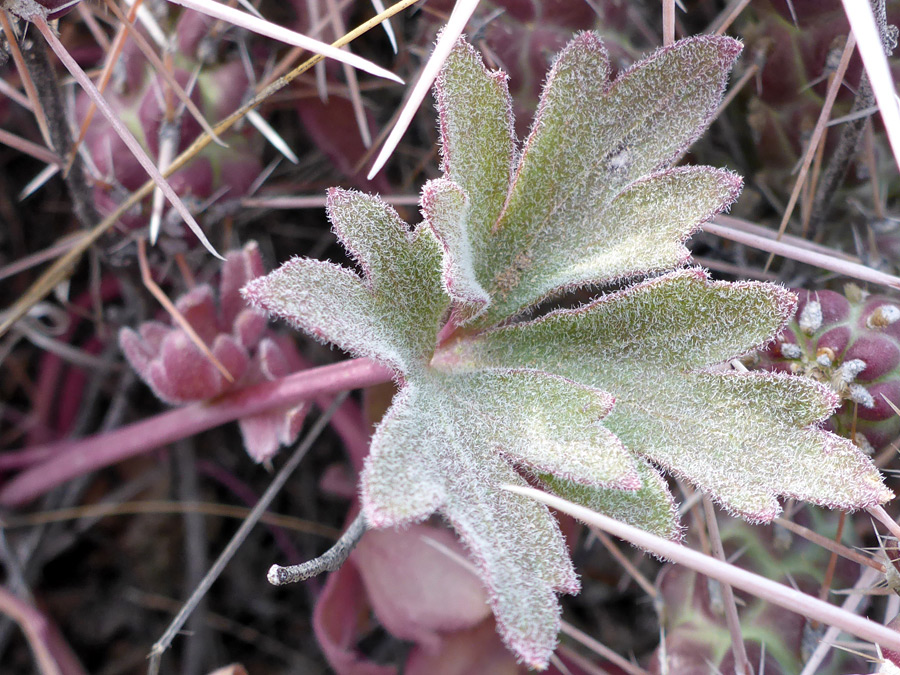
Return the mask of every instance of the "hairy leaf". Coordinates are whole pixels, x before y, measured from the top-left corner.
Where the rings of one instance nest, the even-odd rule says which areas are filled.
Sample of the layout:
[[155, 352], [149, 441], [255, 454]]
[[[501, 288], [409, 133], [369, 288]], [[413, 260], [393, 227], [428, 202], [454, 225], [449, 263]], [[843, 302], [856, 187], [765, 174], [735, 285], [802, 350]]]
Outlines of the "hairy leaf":
[[[488, 326], [562, 290], [667, 269], [683, 262], [689, 256], [682, 243], [700, 224], [728, 206], [740, 192], [741, 180], [729, 172], [705, 168], [668, 169], [707, 125], [720, 100], [730, 67], [741, 47], [731, 38], [704, 37], [688, 39], [660, 50], [610, 82], [606, 51], [594, 33], [583, 33], [560, 53], [549, 75], [534, 125], [505, 193], [511, 129], [510, 107], [504, 79], [486, 71], [472, 48], [460, 43], [451, 55], [437, 89], [445, 174], [471, 201], [464, 216], [441, 221], [433, 229], [445, 245], [447, 288], [463, 309], [463, 319], [481, 315], [478, 325]], [[454, 288], [481, 289], [476, 302], [469, 293], [454, 293]]]
[[648, 281], [575, 310], [558, 311], [536, 321], [500, 329], [468, 339], [453, 355], [457, 365], [470, 360], [477, 367], [537, 367], [614, 394], [617, 405], [604, 422], [631, 450], [697, 485], [729, 510], [754, 521], [769, 521], [780, 511], [777, 496], [792, 497], [836, 508], [865, 508], [892, 497], [874, 466], [851, 442], [813, 426], [832, 412], [839, 401], [825, 387], [809, 379], [773, 375], [712, 372], [707, 367], [750, 350], [772, 336], [793, 312], [794, 295], [772, 284], [711, 282], [698, 270], [685, 270]]
[[374, 358], [402, 372], [420, 368], [433, 350], [440, 321], [450, 303], [441, 290], [439, 246], [429, 231], [420, 228], [412, 232], [391, 207], [378, 198], [351, 191], [332, 189], [328, 195], [327, 211], [335, 233], [362, 270], [362, 278], [350, 270], [330, 263], [300, 258], [293, 259], [274, 272], [247, 285], [243, 292], [251, 302], [325, 342], [331, 342], [356, 355]]
[[513, 467], [522, 465], [534, 471], [551, 472], [576, 484], [634, 490], [642, 485], [633, 459], [616, 438], [597, 422], [609, 411], [613, 399], [601, 392], [542, 372], [512, 371], [485, 371], [458, 376], [433, 373], [431, 377], [413, 379], [399, 394], [375, 434], [362, 478], [362, 501], [367, 522], [375, 527], [395, 526], [422, 519], [437, 510], [451, 522], [469, 548], [483, 576], [505, 641], [532, 666], [547, 663], [559, 627], [556, 591], [575, 592], [578, 585], [555, 521], [545, 508], [499, 489], [503, 483], [525, 484]]
[[296, 259], [245, 290], [257, 304], [355, 355], [372, 357], [397, 369], [402, 387], [376, 430], [361, 480], [361, 505], [369, 527], [401, 527], [439, 513], [452, 523], [477, 564], [505, 643], [530, 667], [545, 668], [555, 645], [560, 620], [556, 592], [575, 592], [579, 586], [557, 523], [547, 508], [499, 488], [502, 484], [525, 485], [527, 477], [576, 502], [670, 538], [681, 536], [675, 506], [660, 468], [691, 481], [731, 510], [753, 520], [771, 520], [783, 495], [843, 508], [869, 507], [890, 497], [872, 463], [853, 446], [816, 426], [837, 404], [819, 384], [784, 376], [729, 374], [716, 367], [773, 338], [793, 311], [796, 298], [782, 287], [757, 283], [713, 283], [698, 269], [671, 273], [606, 296], [576, 310], [558, 311], [530, 323], [510, 321], [545, 298], [566, 289], [666, 271], [688, 258], [683, 242], [702, 222], [732, 203], [741, 184], [737, 176], [713, 168], [672, 166], [710, 121], [740, 46], [731, 38], [695, 37], [660, 50], [609, 83], [607, 57], [595, 34], [575, 37], [552, 67], [531, 134], [520, 153], [516, 148], [505, 76], [487, 72], [475, 51], [462, 41], [454, 48], [436, 84], [444, 176], [425, 185], [421, 201], [424, 224], [411, 231], [385, 203], [358, 193], [331, 191], [328, 210], [336, 233], [359, 265], [363, 276], [330, 263]]
[[678, 540], [681, 536], [681, 529], [678, 523], [677, 508], [664, 478], [645, 460], [638, 458], [636, 464], [642, 486], [637, 490], [629, 491], [595, 486], [578, 483], [548, 474], [543, 474], [539, 477], [548, 489], [563, 498], [645, 530], [662, 537]]

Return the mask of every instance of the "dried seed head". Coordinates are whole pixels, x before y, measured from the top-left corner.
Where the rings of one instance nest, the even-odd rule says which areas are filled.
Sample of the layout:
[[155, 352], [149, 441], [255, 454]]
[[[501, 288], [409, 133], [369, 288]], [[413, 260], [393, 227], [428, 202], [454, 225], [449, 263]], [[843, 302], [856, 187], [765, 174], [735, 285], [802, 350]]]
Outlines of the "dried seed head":
[[799, 345], [792, 343], [784, 342], [780, 344], [780, 352], [782, 356], [787, 359], [799, 359], [802, 355], [802, 351]]
[[800, 315], [798, 324], [801, 330], [808, 335], [812, 335], [820, 329], [823, 323], [823, 319], [822, 306], [818, 300], [811, 300], [804, 306]]
[[896, 322], [900, 317], [900, 308], [893, 305], [881, 305], [874, 310], [869, 316], [866, 321], [867, 328], [883, 328]]
[[835, 353], [830, 347], [820, 347], [816, 353], [816, 363], [825, 368], [830, 368], [833, 364], [835, 360]]
[[866, 362], [861, 359], [851, 359], [843, 363], [836, 373], [842, 382], [850, 384], [856, 378], [867, 366]]
[[849, 391], [850, 399], [862, 407], [871, 409], [875, 407], [875, 400], [866, 388], [857, 384], [851, 384], [848, 389]]

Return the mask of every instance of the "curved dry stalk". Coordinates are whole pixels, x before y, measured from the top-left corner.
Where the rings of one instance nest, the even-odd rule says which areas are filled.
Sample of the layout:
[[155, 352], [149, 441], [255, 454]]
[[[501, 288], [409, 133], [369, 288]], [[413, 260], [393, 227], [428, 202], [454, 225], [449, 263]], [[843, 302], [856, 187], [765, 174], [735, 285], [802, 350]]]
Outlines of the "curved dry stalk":
[[270, 584], [277, 586], [300, 582], [326, 572], [333, 572], [340, 568], [352, 552], [367, 529], [367, 525], [364, 515], [360, 512], [333, 546], [320, 556], [301, 564], [288, 566], [272, 565], [267, 574], [267, 579]]
[[568, 501], [533, 488], [505, 485], [502, 489], [531, 498], [626, 540], [661, 557], [682, 565], [783, 608], [840, 629], [863, 639], [894, 650], [900, 649], [900, 633], [887, 627], [851, 613], [761, 576], [739, 568], [603, 515]]
[[[2, 316], [0, 323], [0, 337], [6, 333], [14, 323], [23, 317], [33, 305], [41, 300], [66, 278], [88, 248], [106, 232], [126, 213], [152, 192], [155, 185], [151, 179], [130, 195], [111, 213], [93, 228], [84, 234], [64, 255], [59, 258], [36, 280]], [[325, 57], [316, 54], [286, 75], [274, 81], [233, 113], [214, 126], [215, 133], [220, 136], [270, 96], [286, 86], [300, 75]], [[349, 43], [378, 25], [385, 19], [399, 13], [420, 0], [400, 0], [382, 13], [365, 22], [331, 45], [339, 47]], [[167, 177], [179, 170], [192, 159], [213, 140], [205, 132], [177, 157], [162, 174]]]

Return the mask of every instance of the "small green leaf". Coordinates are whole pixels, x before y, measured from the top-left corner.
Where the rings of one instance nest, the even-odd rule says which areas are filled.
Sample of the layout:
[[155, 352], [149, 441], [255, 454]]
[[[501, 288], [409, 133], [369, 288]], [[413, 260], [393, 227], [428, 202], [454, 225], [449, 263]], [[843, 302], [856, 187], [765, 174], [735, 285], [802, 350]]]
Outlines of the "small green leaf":
[[500, 370], [457, 375], [436, 373], [409, 381], [376, 431], [362, 477], [362, 504], [368, 523], [375, 527], [395, 526], [426, 518], [434, 509], [447, 517], [470, 550], [488, 589], [504, 641], [532, 667], [544, 667], [554, 647], [559, 626], [559, 608], [554, 592], [576, 592], [578, 584], [555, 520], [546, 508], [499, 489], [502, 484], [525, 484], [512, 465], [524, 464], [536, 470], [552, 470], [582, 483], [612, 485], [634, 490], [639, 484], [633, 460], [617, 440], [596, 422], [612, 405], [608, 395], [554, 376], [536, 372]]
[[550, 491], [565, 499], [665, 538], [676, 540], [681, 538], [681, 528], [678, 523], [677, 508], [664, 478], [646, 461], [638, 459], [637, 467], [642, 487], [635, 491], [619, 490], [576, 483], [548, 474], [542, 474], [540, 478]]
[[452, 181], [440, 178], [427, 182], [422, 191], [421, 208], [425, 223], [437, 236], [443, 246], [443, 278], [447, 294], [458, 304], [461, 318], [473, 318], [490, 304], [490, 297], [477, 281], [472, 266], [473, 258], [465, 225], [468, 221], [469, 201], [462, 189]]
[[741, 179], [727, 172], [695, 167], [664, 172], [705, 128], [720, 100], [729, 69], [741, 46], [730, 38], [706, 37], [687, 39], [655, 53], [610, 83], [608, 57], [597, 35], [583, 32], [560, 53], [548, 77], [532, 132], [527, 141], [498, 219], [496, 207], [504, 176], [508, 105], [500, 99], [507, 94], [461, 42], [437, 90], [442, 127], [445, 178], [454, 181], [474, 205], [462, 220], [434, 229], [445, 246], [447, 287], [485, 289], [491, 301], [473, 304], [465, 296], [451, 296], [464, 307], [463, 320], [478, 317], [478, 326], [489, 326], [565, 289], [669, 269], [687, 258], [683, 242], [698, 226], [734, 201], [740, 189]]
[[412, 232], [391, 207], [378, 198], [351, 191], [329, 190], [327, 208], [335, 233], [362, 270], [362, 278], [347, 269], [333, 264], [296, 258], [274, 272], [247, 285], [243, 292], [249, 301], [325, 342], [332, 342], [354, 355], [375, 358], [402, 372], [422, 368], [435, 347], [437, 331], [450, 302], [443, 292], [440, 274], [440, 248], [430, 231], [422, 228]]
[[632, 451], [698, 486], [730, 510], [754, 521], [769, 521], [781, 510], [776, 497], [792, 497], [836, 508], [866, 508], [891, 498], [875, 466], [852, 443], [813, 426], [832, 412], [838, 401], [826, 388], [811, 380], [784, 376], [711, 372], [707, 367], [750, 350], [776, 332], [793, 310], [793, 295], [772, 284], [711, 282], [698, 270], [687, 270], [656, 278], [574, 310], [557, 311], [541, 319], [469, 338], [452, 353], [457, 364], [469, 362], [475, 367], [537, 367], [614, 394], [617, 404], [603, 423]]
[[500, 214], [507, 197], [515, 159], [515, 139], [512, 110], [505, 73], [487, 71], [479, 54], [464, 40], [460, 39], [447, 59], [435, 84], [435, 93], [441, 136], [442, 168], [446, 178], [456, 183], [472, 202], [466, 222], [475, 242], [486, 239]]

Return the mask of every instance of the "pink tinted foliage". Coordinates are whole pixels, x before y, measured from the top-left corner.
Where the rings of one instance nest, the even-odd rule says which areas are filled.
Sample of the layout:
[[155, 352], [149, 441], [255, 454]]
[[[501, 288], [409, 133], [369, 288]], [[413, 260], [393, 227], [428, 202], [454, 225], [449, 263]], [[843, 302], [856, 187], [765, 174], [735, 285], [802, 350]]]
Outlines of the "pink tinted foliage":
[[[231, 383], [180, 327], [156, 321], [145, 322], [136, 331], [126, 328], [120, 332], [119, 343], [133, 368], [161, 400], [174, 405], [210, 399], [237, 388], [267, 381], [274, 381], [300, 369], [302, 362], [292, 341], [267, 329], [265, 317], [246, 305], [239, 291], [247, 282], [265, 273], [258, 246], [252, 241], [241, 250], [228, 253], [219, 284], [218, 304], [211, 288], [205, 285], [193, 289], [176, 301], [176, 307], [233, 378]], [[242, 417], [239, 424], [247, 453], [259, 463], [270, 459], [281, 446], [292, 443], [299, 433], [307, 408], [306, 402]]]
[[491, 614], [483, 584], [475, 574], [438, 547], [442, 547], [460, 556], [464, 555], [461, 544], [449, 530], [417, 524], [402, 530], [371, 530], [364, 536], [352, 557], [360, 572], [375, 614], [386, 629], [397, 637], [435, 648], [439, 642], [438, 633], [471, 628]]
[[[402, 670], [409, 675], [460, 675], [482, 672], [510, 675], [529, 672], [502, 643], [488, 604], [486, 591], [472, 569], [466, 565], [466, 553], [458, 540], [447, 528], [426, 524], [415, 524], [402, 530], [388, 529], [367, 531], [349, 560], [336, 572], [331, 574], [315, 607], [313, 625], [317, 639], [330, 665], [338, 675], [394, 675], [396, 668], [375, 664], [358, 651], [357, 645], [374, 627], [371, 615], [394, 637], [415, 643]], [[559, 672], [553, 667], [548, 673]]]
[[338, 675], [396, 675], [395, 667], [378, 665], [368, 661], [354, 649], [360, 637], [369, 629], [369, 606], [362, 580], [355, 565], [349, 560], [330, 576], [316, 604], [313, 617], [313, 626], [316, 638], [330, 665]]
[[[368, 530], [347, 563], [329, 579], [315, 609], [314, 624], [316, 635], [332, 667], [341, 675], [392, 673], [396, 670], [364, 661], [353, 647], [371, 627], [362, 618], [371, 612], [394, 637], [415, 642], [433, 657], [441, 651], [446, 634], [474, 628], [491, 616], [486, 594], [479, 578], [451, 555], [464, 555], [461, 545], [449, 530], [422, 524], [415, 524], [404, 530]], [[490, 640], [514, 662], [514, 658], [506, 651], [492, 625]]]
[[[328, 158], [335, 169], [351, 184], [366, 192], [391, 192], [390, 184], [384, 176], [379, 175], [368, 181], [361, 164], [368, 151], [362, 141], [359, 133], [352, 131], [356, 124], [353, 108], [350, 99], [339, 95], [331, 95], [327, 102], [322, 102], [315, 94], [297, 99], [296, 108], [303, 129], [309, 138]], [[373, 116], [367, 110], [367, 123], [373, 136], [377, 131]], [[335, 83], [331, 77], [328, 82]]]

